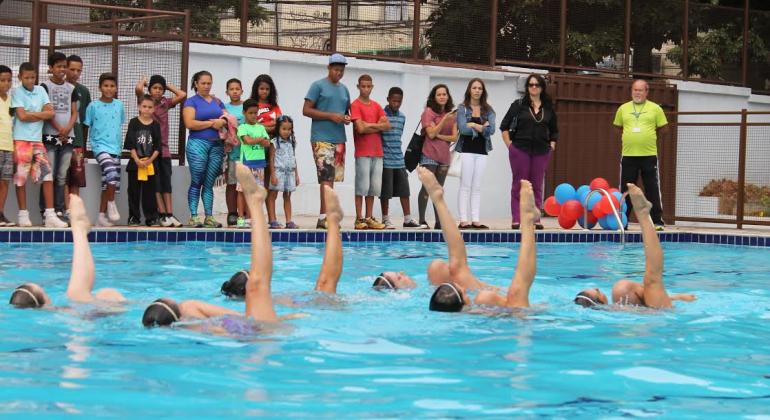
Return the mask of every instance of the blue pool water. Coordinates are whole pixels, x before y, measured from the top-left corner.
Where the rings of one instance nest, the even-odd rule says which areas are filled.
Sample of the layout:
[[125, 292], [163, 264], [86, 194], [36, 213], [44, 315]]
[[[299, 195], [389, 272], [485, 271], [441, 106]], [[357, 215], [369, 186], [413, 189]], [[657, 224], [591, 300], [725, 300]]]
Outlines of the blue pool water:
[[[132, 301], [121, 314], [94, 318], [66, 312], [19, 310], [0, 304], [0, 415], [25, 414], [60, 416], [64, 414], [209, 417], [259, 415], [274, 417], [566, 417], [757, 417], [770, 412], [770, 278], [770, 249], [667, 242], [665, 278], [670, 292], [695, 292], [700, 300], [660, 313], [625, 313], [581, 309], [570, 302], [576, 291], [593, 285], [608, 292], [614, 279], [640, 277], [643, 269], [641, 244], [539, 244], [538, 274], [530, 298], [537, 307], [520, 317], [429, 313], [425, 268], [431, 258], [446, 255], [442, 243], [345, 244], [345, 266], [335, 306], [278, 309], [281, 315], [301, 311], [310, 316], [287, 323], [292, 327], [267, 336], [234, 338], [214, 336], [183, 329], [144, 329], [139, 321], [145, 305], [155, 298], [202, 299], [242, 311], [243, 303], [224, 300], [217, 291], [231, 273], [248, 265], [248, 246], [217, 243], [134, 243], [94, 245], [98, 287], [117, 287]], [[45, 286], [56, 305], [67, 305], [63, 295], [69, 274], [70, 244], [0, 244], [0, 288], [4, 300], [20, 282], [37, 281]], [[322, 252], [320, 244], [275, 244], [274, 293], [309, 300]], [[515, 264], [518, 244], [468, 245], [471, 266], [483, 280], [507, 287]], [[420, 287], [409, 292], [381, 293], [370, 290], [374, 274], [399, 268], [414, 276]], [[90, 313], [91, 307], [72, 307], [78, 313]]]

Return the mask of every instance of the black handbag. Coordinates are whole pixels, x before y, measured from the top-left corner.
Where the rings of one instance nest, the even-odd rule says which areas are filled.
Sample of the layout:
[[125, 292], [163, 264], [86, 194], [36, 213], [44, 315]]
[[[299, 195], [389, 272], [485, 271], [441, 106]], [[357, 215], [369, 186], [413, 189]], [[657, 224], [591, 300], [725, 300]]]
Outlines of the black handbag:
[[424, 135], [420, 129], [421, 123], [419, 123], [408, 145], [404, 154], [405, 167], [410, 172], [414, 171], [420, 162], [422, 155], [422, 150], [425, 138]]

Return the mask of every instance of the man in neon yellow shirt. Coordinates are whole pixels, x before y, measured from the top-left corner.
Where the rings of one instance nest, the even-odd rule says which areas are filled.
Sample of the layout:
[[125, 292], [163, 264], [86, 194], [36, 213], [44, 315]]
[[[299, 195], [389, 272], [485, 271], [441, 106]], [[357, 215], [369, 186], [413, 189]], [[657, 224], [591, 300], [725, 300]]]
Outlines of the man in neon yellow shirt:
[[[662, 108], [657, 104], [647, 99], [649, 88], [647, 81], [637, 79], [632, 84], [632, 100], [620, 106], [616, 113], [613, 123], [622, 140], [622, 151], [620, 188], [623, 193], [627, 190], [626, 183], [635, 183], [640, 174], [643, 182], [645, 196], [652, 204], [651, 217], [655, 226], [656, 230], [663, 230], [664, 224], [662, 217], [662, 203], [659, 180], [657, 150], [657, 140], [664, 135], [668, 122]], [[632, 209], [631, 201], [627, 198], [628, 212]]]

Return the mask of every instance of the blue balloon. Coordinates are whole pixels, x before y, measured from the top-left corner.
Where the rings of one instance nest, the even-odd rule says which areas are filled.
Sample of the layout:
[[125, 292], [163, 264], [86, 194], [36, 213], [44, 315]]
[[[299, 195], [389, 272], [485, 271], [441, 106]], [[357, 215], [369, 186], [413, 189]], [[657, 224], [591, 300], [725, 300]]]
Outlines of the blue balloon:
[[[584, 218], [582, 215], [577, 221], [578, 223], [582, 228], [586, 228]], [[596, 222], [589, 224], [588, 229], [591, 229], [596, 226]]]
[[600, 193], [593, 193], [589, 199], [588, 206], [589, 211], [593, 210], [593, 207], [600, 201], [602, 197]]
[[604, 217], [608, 220], [606, 222], [608, 229], [609, 230], [617, 230], [619, 229], [619, 225], [617, 220], [614, 215], [611, 214]]
[[582, 185], [576, 190], [576, 194], [581, 205], [585, 205], [585, 200], [588, 194], [591, 191], [589, 186], [587, 185]]
[[597, 220], [599, 224], [604, 230], [610, 230], [609, 221], [610, 216], [605, 216]]
[[625, 212], [621, 214], [621, 219], [625, 230], [628, 226], [628, 217], [626, 213]]
[[628, 210], [628, 206], [626, 201], [624, 199], [621, 203], [621, 211], [625, 214], [626, 214]]
[[563, 183], [558, 185], [555, 190], [554, 195], [556, 199], [559, 204], [563, 204], [567, 201], [577, 199], [576, 194], [576, 190], [571, 184], [567, 183]]
[[617, 198], [618, 202], [620, 202], [622, 197], [622, 194], [619, 192], [614, 192], [610, 193], [616, 198]]

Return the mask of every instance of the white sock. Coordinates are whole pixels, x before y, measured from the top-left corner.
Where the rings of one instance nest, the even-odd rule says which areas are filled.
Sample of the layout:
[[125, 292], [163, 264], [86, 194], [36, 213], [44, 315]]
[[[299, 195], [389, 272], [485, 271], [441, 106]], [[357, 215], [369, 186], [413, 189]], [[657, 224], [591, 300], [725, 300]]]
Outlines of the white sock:
[[405, 222], [411, 220], [411, 215], [409, 214], [405, 214], [404, 216], [404, 220]]
[[319, 220], [324, 220], [326, 219], [326, 215], [327, 214], [323, 213], [319, 215]]
[[51, 214], [55, 215], [55, 210], [52, 208], [46, 208], [44, 212], [44, 216], [53, 215]]

